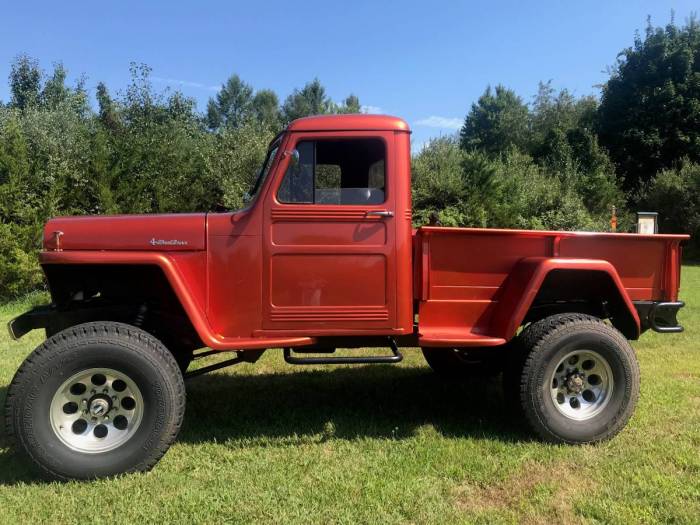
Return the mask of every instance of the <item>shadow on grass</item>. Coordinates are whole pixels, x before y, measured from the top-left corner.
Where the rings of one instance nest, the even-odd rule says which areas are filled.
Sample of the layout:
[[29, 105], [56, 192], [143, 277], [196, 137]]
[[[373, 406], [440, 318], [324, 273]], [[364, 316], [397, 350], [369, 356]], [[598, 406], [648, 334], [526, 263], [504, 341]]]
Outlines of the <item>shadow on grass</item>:
[[[404, 439], [411, 436], [423, 425], [430, 425], [441, 435], [451, 437], [473, 437], [512, 442], [530, 439], [521, 425], [506, 411], [499, 379], [484, 379], [446, 380], [422, 367], [411, 368], [373, 365], [329, 370], [302, 370], [294, 373], [245, 375], [211, 374], [190, 380], [187, 384], [188, 397], [186, 418], [178, 440], [187, 443], [200, 443], [242, 441], [248, 446], [274, 444], [281, 441], [287, 445], [332, 439], [352, 440], [365, 438], [388, 439]], [[0, 485], [43, 482], [38, 473], [21, 454], [8, 445], [3, 421], [3, 432], [0, 438]], [[0, 402], [4, 403], [6, 387], [1, 387]]]
[[322, 434], [338, 439], [375, 438], [399, 439], [412, 436], [420, 425], [431, 425], [442, 435], [460, 437], [474, 436], [509, 441], [524, 439], [521, 428], [506, 412], [499, 380], [467, 379], [460, 381], [448, 381], [422, 367], [413, 368], [372, 365], [330, 370], [301, 371], [289, 374], [234, 375], [211, 375], [193, 379], [188, 384], [187, 417], [179, 440], [193, 443], [230, 440], [262, 441], [283, 438], [295, 439]]

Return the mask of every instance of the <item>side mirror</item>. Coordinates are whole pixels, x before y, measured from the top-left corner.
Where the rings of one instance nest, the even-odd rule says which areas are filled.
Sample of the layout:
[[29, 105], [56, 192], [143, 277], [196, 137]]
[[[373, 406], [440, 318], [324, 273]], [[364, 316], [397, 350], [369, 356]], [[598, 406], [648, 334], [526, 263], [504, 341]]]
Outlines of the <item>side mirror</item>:
[[284, 152], [285, 156], [289, 156], [290, 158], [290, 165], [295, 168], [299, 165], [299, 161], [300, 157], [299, 153], [297, 149], [295, 149], [291, 151], [286, 151]]

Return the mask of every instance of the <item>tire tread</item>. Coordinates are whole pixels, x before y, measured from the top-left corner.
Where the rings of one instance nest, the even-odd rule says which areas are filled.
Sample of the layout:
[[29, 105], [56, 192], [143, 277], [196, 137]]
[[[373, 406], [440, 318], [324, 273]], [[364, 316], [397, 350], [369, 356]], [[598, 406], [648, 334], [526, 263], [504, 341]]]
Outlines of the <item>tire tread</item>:
[[154, 367], [163, 369], [170, 378], [169, 385], [174, 386], [175, 391], [170, 393], [170, 398], [174, 400], [174, 417], [170, 418], [169, 426], [139, 464], [130, 467], [125, 472], [149, 471], [162, 457], [177, 437], [184, 418], [186, 402], [185, 387], [181, 372], [172, 354], [160, 341], [150, 334], [136, 327], [117, 322], [102, 321], [86, 323], [67, 328], [44, 341], [26, 358], [14, 376], [8, 388], [4, 409], [5, 429], [13, 443], [22, 447], [35, 464], [39, 466], [44, 474], [56, 479], [66, 480], [71, 479], [58, 472], [54, 471], [41, 462], [23, 441], [19, 426], [15, 420], [16, 404], [37, 363], [60, 357], [61, 353], [71, 350], [79, 341], [89, 338], [94, 342], [101, 342], [125, 346], [131, 350], [140, 351], [143, 357], [151, 361]]
[[[635, 352], [623, 334], [597, 317], [580, 313], [564, 313], [553, 315], [533, 323], [524, 330], [519, 336], [521, 348], [524, 352], [518, 386], [520, 405], [527, 421], [533, 430], [546, 441], [556, 443], [576, 444], [597, 442], [610, 439], [620, 432], [631, 416], [638, 401], [639, 389], [631, 390], [634, 384], [639, 384], [640, 372]], [[597, 332], [612, 338], [631, 364], [632, 380], [625, 385], [630, 401], [623, 411], [612, 420], [603, 434], [585, 441], [565, 439], [551, 431], [538, 412], [530, 404], [534, 402], [529, 386], [529, 379], [538, 367], [537, 358], [551, 340], [583, 329]]]

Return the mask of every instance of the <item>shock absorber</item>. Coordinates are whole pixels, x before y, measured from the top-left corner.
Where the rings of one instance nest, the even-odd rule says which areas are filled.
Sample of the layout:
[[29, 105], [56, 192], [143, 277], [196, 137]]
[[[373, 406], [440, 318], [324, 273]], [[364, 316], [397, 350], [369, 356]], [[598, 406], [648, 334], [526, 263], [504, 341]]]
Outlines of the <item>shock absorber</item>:
[[141, 328], [143, 328], [146, 316], [147, 310], [147, 306], [144, 302], [139, 308], [133, 322], [134, 326]]

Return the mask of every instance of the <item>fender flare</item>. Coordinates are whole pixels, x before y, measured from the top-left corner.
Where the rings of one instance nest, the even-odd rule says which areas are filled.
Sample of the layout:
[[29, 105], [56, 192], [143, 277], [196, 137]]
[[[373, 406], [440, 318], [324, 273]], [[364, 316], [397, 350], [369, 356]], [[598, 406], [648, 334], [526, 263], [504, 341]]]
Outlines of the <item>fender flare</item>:
[[640, 332], [640, 320], [636, 309], [625, 289], [615, 267], [608, 261], [596, 259], [557, 258], [537, 257], [528, 257], [522, 259], [515, 265], [504, 286], [497, 310], [494, 314], [493, 325], [497, 336], [509, 340], [516, 335], [517, 329], [521, 326], [547, 275], [554, 270], [600, 272], [609, 278], [621, 301], [628, 318], [622, 327], [617, 326], [628, 339], [638, 339]]
[[304, 346], [315, 343], [315, 339], [310, 337], [277, 337], [273, 338], [251, 337], [228, 337], [215, 333], [203, 311], [189, 290], [186, 283], [177, 267], [174, 257], [159, 252], [137, 252], [115, 251], [111, 252], [97, 251], [79, 251], [41, 252], [39, 259], [42, 265], [63, 264], [96, 264], [155, 265], [161, 269], [171, 287], [189, 319], [204, 345], [215, 350], [240, 350], [282, 347]]

